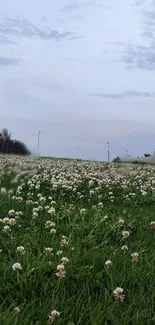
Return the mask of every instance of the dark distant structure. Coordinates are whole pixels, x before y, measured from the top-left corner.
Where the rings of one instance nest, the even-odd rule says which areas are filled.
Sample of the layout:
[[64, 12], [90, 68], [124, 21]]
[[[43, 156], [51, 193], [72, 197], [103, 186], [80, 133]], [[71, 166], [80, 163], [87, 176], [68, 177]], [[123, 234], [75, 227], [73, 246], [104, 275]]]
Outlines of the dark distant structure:
[[113, 162], [120, 162], [120, 157], [118, 156], [111, 161]]
[[26, 156], [31, 155], [31, 153], [24, 143], [20, 141], [16, 140], [12, 140], [11, 137], [11, 132], [9, 135], [7, 129], [2, 129], [2, 132], [0, 134], [0, 154], [7, 154], [22, 155]]

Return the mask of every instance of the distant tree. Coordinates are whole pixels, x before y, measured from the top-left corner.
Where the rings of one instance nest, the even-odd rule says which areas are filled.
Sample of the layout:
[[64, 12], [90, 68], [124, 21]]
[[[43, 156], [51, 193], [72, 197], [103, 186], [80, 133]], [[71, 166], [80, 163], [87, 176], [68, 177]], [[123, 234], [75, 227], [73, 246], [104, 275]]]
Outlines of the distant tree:
[[31, 153], [24, 143], [20, 141], [14, 140], [11, 139], [11, 133], [9, 134], [7, 129], [4, 128], [0, 134], [0, 153], [5, 154], [9, 154], [26, 155], [30, 155]]
[[30, 155], [31, 153], [23, 142], [15, 140], [14, 141], [13, 139], [12, 144], [11, 150], [13, 154], [22, 155]]
[[118, 156], [115, 158], [114, 158], [112, 162], [120, 162], [120, 157]]
[[149, 154], [144, 154], [145, 159], [146, 158], [152, 156]]

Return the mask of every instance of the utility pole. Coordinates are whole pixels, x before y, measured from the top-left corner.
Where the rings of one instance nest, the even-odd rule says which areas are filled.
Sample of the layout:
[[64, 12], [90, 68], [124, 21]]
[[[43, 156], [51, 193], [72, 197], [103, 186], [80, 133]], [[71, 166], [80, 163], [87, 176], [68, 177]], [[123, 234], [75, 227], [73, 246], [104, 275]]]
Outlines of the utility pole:
[[110, 144], [111, 143], [107, 142], [108, 148], [108, 162], [110, 162]]
[[41, 131], [39, 131], [38, 134], [38, 148], [39, 150], [40, 142], [40, 137]]

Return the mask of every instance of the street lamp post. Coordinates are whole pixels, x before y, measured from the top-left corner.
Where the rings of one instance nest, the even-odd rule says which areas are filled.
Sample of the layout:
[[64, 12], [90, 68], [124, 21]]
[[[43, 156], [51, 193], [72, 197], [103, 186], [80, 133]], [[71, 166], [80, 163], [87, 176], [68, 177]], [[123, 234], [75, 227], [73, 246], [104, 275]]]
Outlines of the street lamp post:
[[110, 162], [110, 144], [111, 143], [107, 142], [108, 148], [108, 162]]
[[39, 150], [40, 142], [40, 137], [41, 131], [39, 131], [38, 134], [38, 148]]

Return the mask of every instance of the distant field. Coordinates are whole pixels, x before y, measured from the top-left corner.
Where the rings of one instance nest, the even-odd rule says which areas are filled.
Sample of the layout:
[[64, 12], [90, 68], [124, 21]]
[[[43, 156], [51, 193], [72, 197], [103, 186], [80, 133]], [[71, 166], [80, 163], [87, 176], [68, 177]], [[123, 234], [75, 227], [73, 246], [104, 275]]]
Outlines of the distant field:
[[155, 271], [155, 176], [154, 167], [150, 165], [112, 164], [64, 159], [36, 158], [0, 157], [0, 321], [0, 325], [42, 325], [46, 324], [71, 325], [155, 325]]

